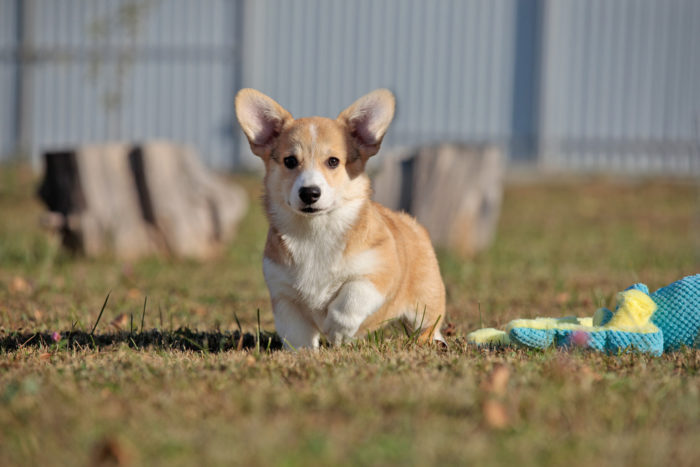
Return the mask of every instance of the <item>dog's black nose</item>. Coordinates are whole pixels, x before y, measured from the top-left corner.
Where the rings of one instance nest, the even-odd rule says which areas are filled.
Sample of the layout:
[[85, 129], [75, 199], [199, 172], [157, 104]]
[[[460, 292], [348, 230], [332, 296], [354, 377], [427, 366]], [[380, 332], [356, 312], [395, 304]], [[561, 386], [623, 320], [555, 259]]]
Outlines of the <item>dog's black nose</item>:
[[309, 186], [307, 187], [303, 187], [299, 189], [299, 197], [305, 204], [309, 205], [314, 203], [320, 198], [321, 194], [321, 189], [317, 186]]

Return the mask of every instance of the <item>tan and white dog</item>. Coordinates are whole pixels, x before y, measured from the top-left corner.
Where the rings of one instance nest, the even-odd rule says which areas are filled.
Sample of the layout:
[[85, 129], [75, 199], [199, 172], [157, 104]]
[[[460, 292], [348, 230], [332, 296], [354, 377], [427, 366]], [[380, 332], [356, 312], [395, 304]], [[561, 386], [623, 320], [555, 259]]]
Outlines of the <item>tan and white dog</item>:
[[270, 294], [276, 328], [286, 347], [318, 347], [320, 335], [324, 335], [332, 344], [339, 344], [381, 326], [391, 319], [400, 318], [415, 330], [421, 330], [422, 341], [442, 340], [440, 329], [445, 313], [445, 288], [427, 231], [408, 215], [394, 212], [370, 200], [370, 181], [364, 171], [368, 158], [377, 153], [384, 135], [394, 115], [394, 96], [389, 90], [381, 89], [365, 95], [341, 113], [336, 120], [318, 117], [295, 119], [273, 99], [253, 89], [243, 89], [236, 95], [235, 106], [238, 120], [249, 141], [251, 149], [265, 164], [264, 203], [270, 225], [263, 260], [263, 271]]

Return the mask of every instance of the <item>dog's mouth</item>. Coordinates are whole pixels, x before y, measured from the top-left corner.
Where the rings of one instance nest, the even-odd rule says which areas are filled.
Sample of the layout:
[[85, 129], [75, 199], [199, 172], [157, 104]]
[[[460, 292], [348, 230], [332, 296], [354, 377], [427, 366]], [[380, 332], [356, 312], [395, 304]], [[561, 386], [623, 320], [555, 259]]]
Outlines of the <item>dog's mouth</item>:
[[308, 207], [301, 208], [300, 211], [308, 214], [312, 214], [317, 213], [322, 211], [322, 209], [315, 208], [310, 206], [306, 206]]

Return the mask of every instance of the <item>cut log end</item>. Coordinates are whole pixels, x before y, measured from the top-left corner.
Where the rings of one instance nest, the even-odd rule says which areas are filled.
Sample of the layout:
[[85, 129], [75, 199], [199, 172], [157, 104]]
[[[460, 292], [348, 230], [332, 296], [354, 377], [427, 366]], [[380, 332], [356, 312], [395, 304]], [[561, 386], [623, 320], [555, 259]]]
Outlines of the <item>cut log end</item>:
[[464, 257], [472, 256], [487, 248], [494, 238], [500, 213], [505, 165], [503, 154], [498, 148], [487, 146], [469, 146], [449, 144], [427, 146], [386, 158], [381, 171], [374, 181], [374, 199], [392, 209], [406, 211], [415, 217], [428, 231], [434, 244], [451, 250]]
[[65, 246], [91, 256], [111, 254], [124, 259], [134, 259], [149, 254], [205, 259], [217, 254], [223, 244], [233, 237], [238, 223], [246, 212], [248, 200], [245, 192], [240, 187], [222, 182], [202, 166], [194, 152], [188, 148], [165, 142], [152, 142], [141, 145], [115, 144], [89, 145], [66, 151], [52, 151], [44, 154], [45, 174], [38, 194], [49, 210], [42, 218], [42, 225], [60, 231]]

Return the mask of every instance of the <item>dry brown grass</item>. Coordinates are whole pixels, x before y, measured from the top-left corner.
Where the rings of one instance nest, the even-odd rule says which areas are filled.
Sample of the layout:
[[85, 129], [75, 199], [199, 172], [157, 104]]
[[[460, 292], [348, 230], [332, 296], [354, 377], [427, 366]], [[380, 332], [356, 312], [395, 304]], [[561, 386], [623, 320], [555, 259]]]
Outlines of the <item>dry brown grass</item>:
[[[688, 350], [658, 358], [635, 355], [610, 356], [577, 352], [476, 349], [465, 344], [463, 336], [475, 327], [501, 325], [514, 317], [589, 315], [600, 305], [610, 306], [617, 291], [636, 281], [645, 281], [652, 289], [699, 270], [698, 191], [691, 183], [664, 181], [622, 182], [610, 179], [582, 179], [508, 185], [498, 239], [490, 251], [470, 262], [462, 262], [441, 251], [440, 258], [448, 290], [449, 321], [455, 326], [447, 351], [418, 346], [396, 329], [344, 348], [294, 353], [257, 350], [253, 339], [247, 351], [212, 345], [215, 336], [235, 337], [239, 319], [243, 332], [256, 336], [258, 308], [263, 329], [274, 329], [259, 264], [266, 226], [258, 205], [254, 206], [237, 239], [222, 258], [206, 265], [150, 259], [131, 264], [69, 257], [57, 248], [56, 241], [35, 227], [40, 206], [31, 198], [35, 181], [25, 169], [0, 169], [0, 340], [45, 333], [19, 348], [5, 345], [0, 352], [0, 465], [50, 464], [75, 465], [112, 460], [122, 464], [339, 464], [620, 465], [700, 465], [700, 351]], [[177, 329], [197, 346], [139, 339], [144, 297], [148, 297], [144, 331], [172, 337]], [[122, 337], [95, 349], [88, 340], [106, 295], [112, 292], [95, 334], [107, 338], [120, 327]], [[259, 181], [243, 177], [240, 181], [256, 196]], [[65, 333], [72, 329], [85, 340], [71, 346]], [[49, 338], [54, 331], [65, 332], [57, 343]]]

